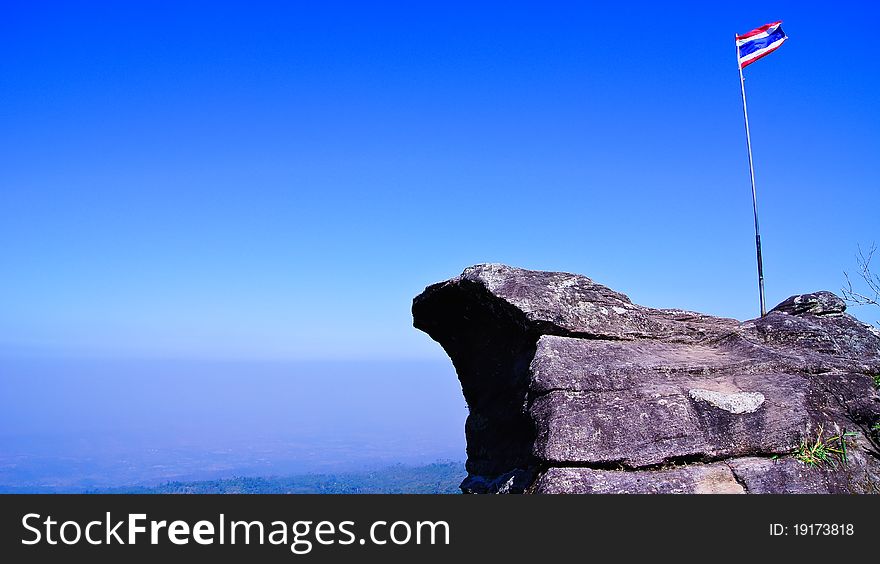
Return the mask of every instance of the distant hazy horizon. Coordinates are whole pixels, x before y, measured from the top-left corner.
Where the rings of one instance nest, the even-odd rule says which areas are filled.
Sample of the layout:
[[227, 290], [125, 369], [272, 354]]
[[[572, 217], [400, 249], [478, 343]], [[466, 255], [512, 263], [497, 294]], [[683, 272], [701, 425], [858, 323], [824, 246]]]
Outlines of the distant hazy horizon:
[[76, 488], [155, 484], [170, 480], [197, 480], [243, 476], [281, 476], [299, 473], [373, 469], [397, 463], [420, 464], [443, 460], [464, 460], [464, 402], [451, 365], [434, 362], [223, 362], [159, 360], [3, 358], [0, 367], [0, 486]]

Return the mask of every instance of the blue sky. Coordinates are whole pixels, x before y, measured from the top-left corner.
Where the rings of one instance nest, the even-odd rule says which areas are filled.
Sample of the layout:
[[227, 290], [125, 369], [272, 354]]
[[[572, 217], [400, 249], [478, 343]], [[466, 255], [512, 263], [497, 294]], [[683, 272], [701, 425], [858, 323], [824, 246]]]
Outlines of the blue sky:
[[95, 3], [8, 5], [0, 24], [0, 274], [0, 353], [8, 355], [274, 360], [278, 359], [444, 359], [439, 347], [411, 326], [410, 301], [427, 284], [453, 276], [472, 263], [489, 262], [583, 273], [649, 306], [686, 308], [737, 318], [754, 317], [757, 307], [751, 202], [733, 35], [781, 18], [790, 39], [778, 52], [746, 69], [762, 228], [768, 302], [771, 306], [793, 293], [840, 287], [845, 269], [854, 269], [856, 247], [876, 241], [880, 200], [880, 46], [875, 39], [879, 8], [867, 3], [665, 3], [661, 6], [518, 3], [269, 3]]

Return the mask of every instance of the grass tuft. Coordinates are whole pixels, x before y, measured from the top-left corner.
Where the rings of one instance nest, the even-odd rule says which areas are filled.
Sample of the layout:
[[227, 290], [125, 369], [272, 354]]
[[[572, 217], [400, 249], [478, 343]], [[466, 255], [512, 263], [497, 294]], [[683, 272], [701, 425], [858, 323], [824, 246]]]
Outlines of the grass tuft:
[[820, 425], [815, 441], [805, 440], [800, 444], [794, 456], [798, 460], [804, 464], [813, 467], [827, 467], [836, 468], [839, 464], [847, 463], [847, 452], [846, 437], [858, 436], [857, 434], [844, 432], [834, 436], [823, 437], [824, 430]]

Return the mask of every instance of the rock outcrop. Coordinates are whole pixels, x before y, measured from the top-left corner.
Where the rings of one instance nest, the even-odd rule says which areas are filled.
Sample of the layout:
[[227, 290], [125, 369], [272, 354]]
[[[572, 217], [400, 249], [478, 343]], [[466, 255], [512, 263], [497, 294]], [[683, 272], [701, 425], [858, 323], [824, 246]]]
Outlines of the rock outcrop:
[[[633, 304], [628, 297], [579, 275], [524, 270], [496, 264], [471, 266], [458, 277], [430, 286], [413, 301], [414, 325], [440, 343], [455, 365], [470, 412], [466, 423], [468, 475], [461, 487], [466, 493], [804, 493], [880, 493], [880, 397], [874, 380], [880, 373], [880, 335], [845, 312], [845, 303], [829, 291], [790, 297], [762, 318], [744, 322], [679, 310], [654, 309]], [[799, 450], [818, 441], [833, 450], [815, 465], [805, 464]]]

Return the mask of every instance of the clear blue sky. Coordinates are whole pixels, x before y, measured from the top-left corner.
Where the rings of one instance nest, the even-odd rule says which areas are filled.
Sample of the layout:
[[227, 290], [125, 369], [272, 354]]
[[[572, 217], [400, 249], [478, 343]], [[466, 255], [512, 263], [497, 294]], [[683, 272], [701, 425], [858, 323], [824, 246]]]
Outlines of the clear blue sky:
[[6, 5], [0, 27], [0, 349], [4, 355], [67, 355], [217, 359], [444, 359], [441, 348], [411, 327], [410, 299], [426, 285], [455, 275], [471, 263], [490, 262], [584, 273], [648, 306], [685, 308], [741, 318], [754, 317], [757, 308], [751, 203], [733, 35], [781, 18], [790, 39], [780, 50], [746, 70], [765, 254], [767, 296], [771, 306], [793, 293], [839, 288], [857, 247], [879, 239], [877, 216], [880, 205], [880, 44], [876, 39], [879, 9], [871, 3], [760, 2], [593, 6], [504, 3], [268, 3], [239, 3], [18, 3]]

